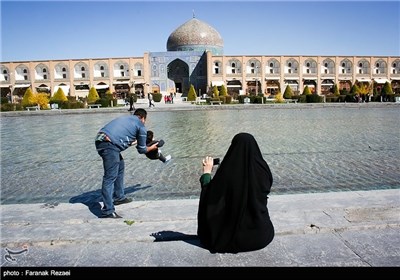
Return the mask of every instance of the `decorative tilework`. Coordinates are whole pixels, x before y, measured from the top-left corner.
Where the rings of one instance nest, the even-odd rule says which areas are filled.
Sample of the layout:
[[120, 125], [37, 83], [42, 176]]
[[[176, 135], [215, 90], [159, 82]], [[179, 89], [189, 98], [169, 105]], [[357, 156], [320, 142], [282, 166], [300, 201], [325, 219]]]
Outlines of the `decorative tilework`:
[[186, 22], [179, 27], [173, 32], [170, 35], [167, 42], [167, 51], [178, 51], [193, 50], [197, 51], [202, 50], [209, 50], [216, 54], [222, 54], [223, 50], [223, 40], [219, 33], [212, 27], [208, 24], [195, 18], [193, 18]]

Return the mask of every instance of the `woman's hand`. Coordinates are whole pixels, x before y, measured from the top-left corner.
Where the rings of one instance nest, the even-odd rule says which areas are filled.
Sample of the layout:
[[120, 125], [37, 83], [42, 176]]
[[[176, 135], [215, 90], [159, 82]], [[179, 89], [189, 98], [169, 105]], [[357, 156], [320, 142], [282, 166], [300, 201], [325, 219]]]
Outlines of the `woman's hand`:
[[203, 173], [211, 173], [213, 166], [213, 158], [209, 156], [205, 156], [207, 157], [202, 160], [203, 168]]

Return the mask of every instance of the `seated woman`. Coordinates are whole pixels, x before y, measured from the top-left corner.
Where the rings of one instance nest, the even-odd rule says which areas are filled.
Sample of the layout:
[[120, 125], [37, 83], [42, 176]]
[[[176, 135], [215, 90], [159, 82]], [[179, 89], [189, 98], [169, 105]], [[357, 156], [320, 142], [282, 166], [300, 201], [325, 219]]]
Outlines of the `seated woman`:
[[228, 150], [212, 179], [211, 175], [213, 164], [213, 158], [208, 156], [202, 161], [203, 167], [203, 173], [200, 178], [201, 190], [198, 211], [198, 228], [197, 233], [202, 245], [213, 253], [236, 253], [257, 250], [265, 247], [274, 239], [274, 228], [270, 218], [267, 206], [267, 201], [273, 180], [271, 171], [267, 163], [263, 158], [259, 147], [254, 137], [246, 132], [235, 135]]

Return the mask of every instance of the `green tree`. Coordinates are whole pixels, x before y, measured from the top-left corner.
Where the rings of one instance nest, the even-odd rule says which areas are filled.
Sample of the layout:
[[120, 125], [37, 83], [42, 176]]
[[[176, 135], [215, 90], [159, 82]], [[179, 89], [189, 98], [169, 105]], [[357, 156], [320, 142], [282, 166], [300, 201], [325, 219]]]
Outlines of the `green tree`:
[[360, 91], [358, 86], [356, 85], [358, 84], [354, 84], [351, 88], [350, 93], [355, 95], [356, 94], [360, 93], [358, 92]]
[[393, 94], [393, 91], [391, 86], [389, 82], [386, 82], [383, 87], [381, 93], [382, 94]]
[[105, 94], [106, 94], [106, 98], [111, 100], [112, 98], [113, 100], [113, 95], [111, 91], [109, 90], [107, 90]]
[[291, 87], [288, 85], [285, 90], [283, 96], [285, 99], [291, 99], [291, 98], [293, 94]]
[[214, 98], [218, 98], [219, 97], [219, 93], [218, 89], [216, 85], [214, 85], [212, 89], [213, 95], [212, 97]]
[[275, 100], [277, 103], [281, 103], [285, 102], [284, 99], [284, 98], [283, 94], [279, 91], [278, 91], [275, 96]]
[[40, 109], [43, 109], [48, 108], [49, 99], [48, 94], [44, 93], [40, 93], [36, 94], [36, 101], [37, 105], [41, 106], [40, 107]]
[[337, 84], [334, 84], [333, 92], [334, 96], [339, 96], [340, 94]]
[[306, 85], [303, 91], [303, 95], [311, 95], [311, 92], [308, 86], [309, 85]]
[[190, 88], [188, 94], [187, 100], [190, 101], [195, 101], [197, 96], [197, 94], [193, 85], [191, 83]]
[[97, 88], [91, 87], [89, 91], [88, 98], [87, 100], [88, 104], [93, 104], [97, 102], [100, 98], [98, 93], [96, 89]]
[[359, 94], [364, 95], [368, 94], [370, 92], [370, 88], [369, 84], [365, 83], [361, 83], [358, 87], [358, 92]]
[[64, 93], [63, 89], [60, 86], [57, 91], [50, 100], [52, 102], [59, 103], [68, 101], [68, 99]]
[[227, 96], [227, 90], [225, 86], [226, 85], [222, 85], [219, 93], [220, 96]]
[[36, 95], [33, 93], [30, 87], [28, 87], [24, 94], [23, 98], [21, 103], [23, 107], [34, 106], [32, 105], [37, 105]]

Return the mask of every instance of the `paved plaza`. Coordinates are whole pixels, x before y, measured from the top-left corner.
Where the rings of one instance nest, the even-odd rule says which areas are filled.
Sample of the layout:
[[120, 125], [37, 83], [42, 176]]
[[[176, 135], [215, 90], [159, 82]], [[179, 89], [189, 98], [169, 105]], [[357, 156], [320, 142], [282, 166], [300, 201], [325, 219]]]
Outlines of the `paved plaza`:
[[[275, 237], [271, 244], [261, 250], [235, 254], [213, 254], [201, 247], [196, 235], [198, 199], [135, 201], [131, 203], [117, 206], [117, 212], [124, 217], [120, 219], [99, 219], [86, 205], [79, 203], [31, 204], [13, 204], [1, 205], [1, 265], [3, 273], [23, 267], [38, 268], [102, 268], [106, 267], [147, 268], [170, 268], [240, 267], [255, 268], [278, 267], [400, 267], [400, 189], [384, 189], [380, 190], [295, 194], [271, 195], [268, 206], [275, 229]], [[198, 105], [184, 103], [171, 105], [161, 103], [152, 110], [171, 109], [199, 109]], [[140, 102], [136, 107], [148, 105]], [[297, 106], [302, 104], [288, 104], [288, 106]], [[107, 109], [86, 109], [91, 110], [109, 110]], [[377, 106], [389, 106], [384, 103]], [[35, 112], [20, 112], [30, 114]]]

